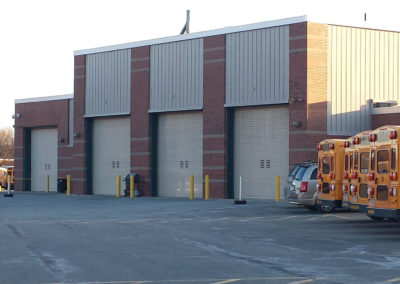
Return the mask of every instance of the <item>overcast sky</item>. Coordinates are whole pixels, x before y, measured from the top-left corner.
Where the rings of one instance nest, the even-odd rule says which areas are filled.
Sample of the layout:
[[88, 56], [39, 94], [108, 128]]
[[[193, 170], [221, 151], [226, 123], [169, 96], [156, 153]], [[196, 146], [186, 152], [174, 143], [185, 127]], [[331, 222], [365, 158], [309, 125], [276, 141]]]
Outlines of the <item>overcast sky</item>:
[[[179, 34], [186, 20], [186, 10], [191, 9], [190, 32], [196, 32], [298, 16], [307, 15], [311, 21], [349, 25], [366, 26], [400, 31], [399, 0], [364, 1], [352, 0], [300, 0], [256, 1], [214, 0], [182, 1], [176, 0], [160, 1], [150, 0], [144, 1], [122, 0], [1, 0], [0, 5], [0, 92], [1, 99], [0, 127], [13, 126], [11, 116], [14, 112], [14, 99], [71, 94], [73, 93], [73, 52], [77, 50], [171, 36]], [[367, 23], [364, 22], [364, 13], [367, 13]]]

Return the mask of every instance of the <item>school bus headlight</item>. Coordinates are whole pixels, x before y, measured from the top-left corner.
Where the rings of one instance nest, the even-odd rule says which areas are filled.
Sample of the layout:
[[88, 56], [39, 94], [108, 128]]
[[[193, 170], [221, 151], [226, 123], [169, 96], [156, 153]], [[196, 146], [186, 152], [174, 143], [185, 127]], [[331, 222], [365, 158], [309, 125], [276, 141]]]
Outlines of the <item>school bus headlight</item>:
[[342, 187], [344, 193], [346, 193], [348, 190], [348, 185], [346, 184], [345, 183]]
[[389, 191], [389, 195], [394, 197], [397, 196], [397, 189], [395, 188], [390, 188]]
[[333, 184], [331, 184], [331, 191], [335, 191], [335, 185]]

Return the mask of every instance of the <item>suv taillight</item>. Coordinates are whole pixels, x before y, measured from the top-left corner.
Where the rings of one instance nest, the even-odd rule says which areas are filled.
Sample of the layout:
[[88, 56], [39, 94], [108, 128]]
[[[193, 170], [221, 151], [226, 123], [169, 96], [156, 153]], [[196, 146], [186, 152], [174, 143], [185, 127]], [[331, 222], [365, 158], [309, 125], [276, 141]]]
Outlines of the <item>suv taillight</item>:
[[308, 182], [302, 182], [300, 188], [300, 192], [307, 192]]

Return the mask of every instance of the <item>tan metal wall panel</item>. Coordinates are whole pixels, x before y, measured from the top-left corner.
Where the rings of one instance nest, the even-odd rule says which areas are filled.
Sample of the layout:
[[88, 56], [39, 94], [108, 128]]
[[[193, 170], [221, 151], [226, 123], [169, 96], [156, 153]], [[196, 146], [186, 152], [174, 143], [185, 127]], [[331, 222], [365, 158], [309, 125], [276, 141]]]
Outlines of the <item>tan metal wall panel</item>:
[[289, 26], [281, 26], [272, 28], [229, 34], [226, 37], [226, 106], [238, 106], [287, 103], [289, 98]]
[[86, 84], [85, 107], [85, 116], [93, 117], [98, 116], [117, 115], [130, 114], [130, 89], [131, 67], [131, 49], [130, 49], [87, 55], [86, 70]]
[[31, 174], [32, 180], [31, 187], [31, 191], [46, 191], [47, 187], [47, 175], [49, 176], [50, 186], [49, 190], [52, 192], [57, 191], [58, 157], [58, 128], [44, 128], [42, 129], [32, 129], [31, 134]]
[[370, 110], [368, 106], [368, 100], [379, 101], [395, 101], [400, 102], [399, 77], [400, 58], [399, 54], [400, 46], [400, 33], [338, 26], [329, 26], [328, 35], [328, 134], [334, 134], [351, 135], [370, 128]]
[[203, 103], [203, 39], [196, 39], [165, 44], [155, 45], [151, 46], [150, 88], [150, 112], [158, 112], [202, 109]]
[[275, 189], [275, 180], [276, 176], [280, 175], [281, 188], [283, 188], [285, 183], [286, 178], [284, 174], [289, 171], [289, 109], [287, 105], [279, 106], [267, 106], [235, 109], [234, 122], [234, 193], [236, 199], [239, 196], [240, 176], [242, 177], [242, 196], [245, 198], [255, 198], [274, 199], [276, 194]]
[[116, 195], [116, 179], [118, 175], [121, 175], [121, 195], [123, 195], [123, 189], [125, 189], [125, 184], [122, 180], [130, 171], [130, 159], [131, 155], [130, 142], [130, 117], [115, 117], [111, 118], [96, 118], [93, 122], [93, 179], [93, 194]]
[[194, 193], [196, 198], [201, 198], [203, 195], [203, 116], [202, 112], [174, 112], [159, 115], [158, 136], [158, 195], [160, 197], [176, 197], [189, 198], [190, 188], [190, 176], [194, 175]]

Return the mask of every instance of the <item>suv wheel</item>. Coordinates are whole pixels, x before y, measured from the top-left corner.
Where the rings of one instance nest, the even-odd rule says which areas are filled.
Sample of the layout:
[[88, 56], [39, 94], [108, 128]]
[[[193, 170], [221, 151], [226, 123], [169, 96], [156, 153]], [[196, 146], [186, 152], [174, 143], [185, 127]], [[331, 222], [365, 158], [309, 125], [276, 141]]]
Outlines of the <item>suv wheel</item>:
[[322, 212], [326, 213], [330, 213], [334, 211], [334, 207], [327, 205], [321, 205], [320, 208]]

